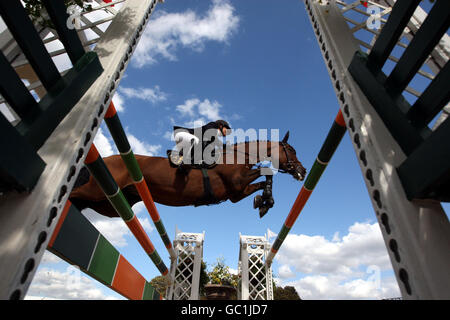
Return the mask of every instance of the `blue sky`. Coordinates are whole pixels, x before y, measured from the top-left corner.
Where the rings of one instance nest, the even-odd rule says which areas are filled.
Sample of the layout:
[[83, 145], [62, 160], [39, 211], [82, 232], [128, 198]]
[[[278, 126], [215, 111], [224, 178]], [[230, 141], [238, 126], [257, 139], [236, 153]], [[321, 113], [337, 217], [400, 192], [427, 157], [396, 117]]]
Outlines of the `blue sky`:
[[[136, 153], [164, 156], [174, 143], [168, 138], [173, 125], [191, 125], [196, 121], [208, 121], [222, 118], [230, 122], [233, 128], [280, 129], [280, 139], [286, 131], [290, 131], [289, 143], [297, 150], [297, 156], [307, 169], [311, 167], [335, 117], [339, 107], [302, 1], [286, 0], [277, 3], [265, 0], [227, 1], [187, 0], [180, 1], [168, 0], [163, 4], [158, 4], [114, 98], [121, 119]], [[376, 219], [353, 148], [347, 133], [274, 262], [273, 269], [279, 284], [295, 286], [304, 299], [373, 299], [400, 296]], [[268, 229], [278, 233], [302, 185], [290, 176], [279, 174], [274, 177], [274, 193], [275, 205], [262, 220], [252, 206], [253, 195], [235, 204], [228, 202], [213, 206], [193, 207], [172, 207], [156, 204], [172, 241], [177, 226], [181, 231], [199, 233], [205, 231], [204, 259], [210, 266], [221, 256], [232, 269], [237, 269], [239, 248], [239, 234], [264, 236]], [[50, 282], [63, 281], [68, 266], [47, 254], [29, 291], [29, 295], [62, 298], [118, 298], [117, 294], [93, 281], [83, 280], [86, 288], [69, 296], [60, 289], [48, 290]], [[102, 218], [87, 210], [87, 215], [133, 265], [148, 279], [158, 275], [158, 271], [124, 226], [122, 221]], [[168, 255], [142, 204], [134, 206], [163, 260], [169, 265]], [[95, 141], [103, 156], [117, 152], [106, 129], [103, 125]], [[381, 283], [376, 287], [370, 265], [380, 271]]]

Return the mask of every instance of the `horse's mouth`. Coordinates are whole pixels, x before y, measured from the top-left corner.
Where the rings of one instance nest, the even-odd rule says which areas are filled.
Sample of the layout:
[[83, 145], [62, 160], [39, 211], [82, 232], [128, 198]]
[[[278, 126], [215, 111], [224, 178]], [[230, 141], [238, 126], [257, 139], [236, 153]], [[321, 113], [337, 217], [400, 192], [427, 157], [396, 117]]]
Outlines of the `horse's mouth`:
[[293, 175], [294, 179], [295, 179], [299, 181], [303, 181], [305, 177], [305, 175], [298, 172], [297, 172]]

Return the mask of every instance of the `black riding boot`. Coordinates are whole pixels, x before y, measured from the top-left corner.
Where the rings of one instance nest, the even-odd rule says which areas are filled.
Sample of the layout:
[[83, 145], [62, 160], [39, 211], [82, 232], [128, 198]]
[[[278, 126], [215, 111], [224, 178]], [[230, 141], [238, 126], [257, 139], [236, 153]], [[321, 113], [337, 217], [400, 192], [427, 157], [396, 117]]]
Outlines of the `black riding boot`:
[[263, 193], [262, 197], [265, 199], [269, 199], [272, 198], [272, 188], [273, 176], [271, 175], [267, 175], [266, 178], [266, 182]]

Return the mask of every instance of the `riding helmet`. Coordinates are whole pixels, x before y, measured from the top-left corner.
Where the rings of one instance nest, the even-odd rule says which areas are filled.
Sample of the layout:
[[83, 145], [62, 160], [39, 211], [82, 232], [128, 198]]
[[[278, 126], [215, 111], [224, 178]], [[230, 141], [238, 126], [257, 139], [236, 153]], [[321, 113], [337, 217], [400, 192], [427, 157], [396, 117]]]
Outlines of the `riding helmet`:
[[228, 129], [231, 129], [230, 125], [228, 124], [229, 123], [223, 120], [217, 120], [216, 123], [217, 124], [220, 126], [222, 126]]

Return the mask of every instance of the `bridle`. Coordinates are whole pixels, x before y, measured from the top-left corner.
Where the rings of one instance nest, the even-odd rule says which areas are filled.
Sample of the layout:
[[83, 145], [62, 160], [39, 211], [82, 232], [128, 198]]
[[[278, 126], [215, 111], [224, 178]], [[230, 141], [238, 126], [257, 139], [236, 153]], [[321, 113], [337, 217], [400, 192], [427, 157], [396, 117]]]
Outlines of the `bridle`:
[[278, 170], [283, 173], [289, 173], [296, 172], [296, 163], [290, 159], [289, 154], [287, 151], [287, 143], [282, 141], [280, 141], [280, 143], [282, 146], [285, 153], [287, 162], [286, 163], [286, 168], [285, 170], [280, 168]]
[[[277, 168], [279, 169], [276, 170], [282, 173], [289, 173], [289, 174], [297, 172], [296, 171], [296, 163], [290, 159], [292, 158], [288, 156], [290, 155], [289, 154], [287, 150], [287, 143], [281, 141], [278, 143], [280, 143], [286, 156], [286, 169]], [[246, 152], [240, 151], [236, 149], [235, 152], [244, 154], [250, 157], [252, 157], [252, 155], [248, 152]], [[223, 152], [223, 154], [226, 154], [228, 152]]]

